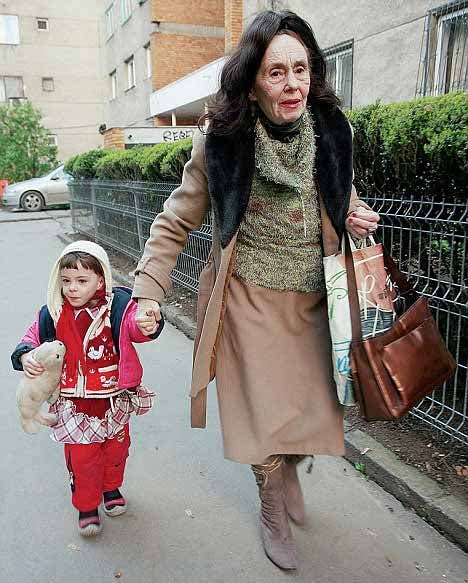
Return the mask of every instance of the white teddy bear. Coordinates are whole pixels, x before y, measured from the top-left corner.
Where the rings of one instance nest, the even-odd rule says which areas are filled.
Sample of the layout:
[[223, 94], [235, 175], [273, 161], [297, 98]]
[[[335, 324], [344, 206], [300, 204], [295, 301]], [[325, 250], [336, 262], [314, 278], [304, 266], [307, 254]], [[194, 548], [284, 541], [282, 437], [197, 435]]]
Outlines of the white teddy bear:
[[21, 426], [26, 433], [34, 434], [39, 432], [41, 425], [51, 426], [55, 424], [57, 419], [55, 414], [41, 412], [41, 406], [45, 402], [52, 404], [57, 401], [60, 391], [60, 379], [63, 361], [66, 349], [64, 343], [57, 341], [45, 342], [30, 352], [35, 360], [44, 366], [44, 372], [34, 378], [27, 378], [24, 374], [20, 381], [17, 391], [17, 403], [20, 415]]

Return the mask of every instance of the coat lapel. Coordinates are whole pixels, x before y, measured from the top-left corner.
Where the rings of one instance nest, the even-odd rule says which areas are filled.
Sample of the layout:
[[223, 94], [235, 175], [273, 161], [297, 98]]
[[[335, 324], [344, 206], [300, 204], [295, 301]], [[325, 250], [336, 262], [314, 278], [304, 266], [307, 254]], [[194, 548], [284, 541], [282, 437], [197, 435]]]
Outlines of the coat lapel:
[[205, 144], [206, 165], [208, 180], [208, 187], [216, 222], [219, 227], [221, 244], [223, 248], [227, 246], [239, 227], [247, 208], [255, 165], [254, 136], [253, 132], [224, 136], [219, 136], [208, 133]]
[[339, 239], [341, 239], [349, 206], [352, 186], [353, 173], [352, 158], [352, 134], [351, 127], [345, 115], [338, 108], [332, 113], [327, 113], [316, 107], [312, 106], [312, 112], [315, 124], [316, 146], [316, 174], [318, 185], [325, 208]]
[[[221, 244], [225, 249], [239, 228], [247, 208], [255, 166], [255, 143], [253, 131], [226, 136], [219, 136], [208, 133], [205, 144], [206, 163], [209, 191], [216, 222], [219, 228]], [[352, 133], [348, 120], [338, 108], [332, 113], [325, 112], [322, 108], [311, 107], [316, 137], [316, 173], [318, 185], [328, 216], [339, 238], [343, 234], [346, 215], [349, 205], [352, 183]]]

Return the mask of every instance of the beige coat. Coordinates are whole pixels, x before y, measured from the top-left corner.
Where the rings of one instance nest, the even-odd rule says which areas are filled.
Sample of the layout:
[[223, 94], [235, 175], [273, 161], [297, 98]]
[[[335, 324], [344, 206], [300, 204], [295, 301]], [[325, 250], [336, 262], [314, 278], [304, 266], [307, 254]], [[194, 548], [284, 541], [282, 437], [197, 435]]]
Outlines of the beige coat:
[[[194, 136], [192, 155], [184, 170], [181, 184], [165, 202], [164, 209], [155, 219], [150, 230], [150, 236], [145, 246], [144, 254], [137, 267], [133, 294], [135, 298], [147, 298], [161, 302], [172, 285], [170, 275], [178, 256], [184, 247], [190, 231], [199, 229], [210, 207], [205, 158], [205, 138], [200, 132]], [[216, 348], [222, 325], [226, 292], [232, 269], [237, 234], [224, 249], [220, 246], [218, 228], [213, 223], [213, 244], [209, 259], [200, 276], [198, 295], [197, 318], [197, 330], [195, 339], [191, 388], [192, 406], [191, 427], [205, 427], [206, 389], [209, 382], [214, 378], [216, 369]], [[323, 250], [325, 255], [331, 255], [338, 251], [339, 244], [338, 237], [327, 214], [322, 199], [321, 205]], [[353, 186], [349, 212], [362, 205], [368, 208], [364, 202], [359, 200]]]

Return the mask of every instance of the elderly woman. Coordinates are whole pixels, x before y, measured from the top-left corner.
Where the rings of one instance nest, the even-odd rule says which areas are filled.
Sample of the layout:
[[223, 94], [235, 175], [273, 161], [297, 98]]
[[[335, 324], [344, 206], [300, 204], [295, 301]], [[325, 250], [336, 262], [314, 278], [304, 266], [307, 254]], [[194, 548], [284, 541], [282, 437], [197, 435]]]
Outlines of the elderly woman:
[[140, 328], [152, 332], [159, 317], [159, 305], [171, 285], [170, 274], [191, 230], [198, 229], [210, 207], [213, 213], [213, 250], [200, 278], [197, 327], [191, 393], [193, 427], [205, 427], [206, 386], [216, 376], [225, 458], [252, 465], [261, 500], [260, 524], [265, 553], [278, 567], [294, 570], [298, 563], [288, 517], [299, 524], [305, 521], [304, 503], [295, 466], [303, 456], [320, 454], [340, 456], [344, 453], [343, 417], [333, 380], [326, 294], [322, 262], [323, 256], [336, 253], [345, 228], [357, 238], [375, 230], [379, 216], [357, 198], [352, 183], [352, 131], [333, 91], [325, 83], [325, 62], [309, 25], [294, 13], [265, 11], [259, 14], [244, 33], [237, 48], [223, 67], [220, 89], [206, 118], [210, 121], [206, 135], [195, 135], [191, 159], [185, 167], [181, 186], [174, 191], [155, 220], [136, 272], [134, 296], [139, 299]]

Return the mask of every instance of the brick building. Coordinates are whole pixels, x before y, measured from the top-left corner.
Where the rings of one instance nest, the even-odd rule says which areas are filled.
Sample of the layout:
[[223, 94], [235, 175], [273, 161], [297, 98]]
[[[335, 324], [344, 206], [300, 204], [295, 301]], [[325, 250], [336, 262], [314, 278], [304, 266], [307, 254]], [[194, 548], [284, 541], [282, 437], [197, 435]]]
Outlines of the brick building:
[[[242, 29], [242, 0], [196, 0], [189, 3], [185, 0], [174, 0], [167, 2], [156, 0], [109, 0], [101, 9], [102, 50], [101, 57], [107, 80], [107, 101], [105, 105], [103, 134], [105, 145], [111, 147], [124, 147], [129, 144], [128, 134], [123, 128], [132, 128], [132, 140], [138, 133], [147, 136], [148, 131], [139, 131], [148, 126], [194, 126], [204, 107], [204, 101], [191, 107], [179, 109], [173, 104], [160, 115], [154, 114], [150, 107], [151, 96], [220, 58], [238, 39]], [[177, 135], [186, 135], [178, 131]]]
[[211, 96], [216, 92], [225, 54], [237, 43], [243, 29], [259, 11], [267, 9], [290, 9], [309, 21], [327, 60], [329, 81], [340, 97], [345, 108], [360, 106], [380, 100], [384, 102], [408, 100], [421, 95], [438, 94], [453, 90], [467, 90], [468, 47], [468, 2], [464, 0], [397, 0], [393, 3], [371, 0], [330, 0], [326, 3], [318, 0], [172, 0], [105, 0], [102, 10], [102, 54], [108, 89], [104, 117], [106, 146], [123, 147], [132, 143], [152, 143], [148, 126], [172, 126], [171, 130], [154, 139], [177, 139], [189, 134]]

